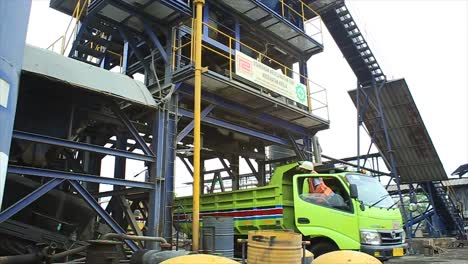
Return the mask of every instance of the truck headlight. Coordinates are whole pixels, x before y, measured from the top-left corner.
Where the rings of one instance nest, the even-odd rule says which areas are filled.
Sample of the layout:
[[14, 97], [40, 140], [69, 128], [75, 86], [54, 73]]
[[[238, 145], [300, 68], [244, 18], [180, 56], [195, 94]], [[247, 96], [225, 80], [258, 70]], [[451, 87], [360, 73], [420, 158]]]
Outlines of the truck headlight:
[[362, 244], [377, 245], [381, 245], [381, 237], [379, 233], [374, 231], [360, 231], [361, 242]]
[[406, 239], [406, 233], [404, 230], [401, 235], [402, 235], [402, 243], [405, 243]]

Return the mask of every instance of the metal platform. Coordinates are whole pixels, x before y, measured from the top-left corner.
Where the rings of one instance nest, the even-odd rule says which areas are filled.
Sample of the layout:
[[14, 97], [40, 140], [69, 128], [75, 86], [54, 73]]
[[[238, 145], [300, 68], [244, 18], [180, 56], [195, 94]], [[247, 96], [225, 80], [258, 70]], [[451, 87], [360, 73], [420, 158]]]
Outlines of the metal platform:
[[[209, 70], [202, 75], [203, 91], [232, 102], [236, 103], [252, 110], [252, 112], [265, 114], [291, 123], [306, 129], [311, 132], [316, 132], [320, 130], [328, 129], [330, 123], [328, 118], [319, 117], [308, 111], [303, 109], [294, 102], [283, 97], [274, 97], [264, 88], [258, 85], [251, 83], [248, 85], [240, 81], [243, 79], [234, 75], [232, 81], [227, 77]], [[188, 67], [184, 72], [179, 72], [174, 78], [178, 81], [182, 81], [192, 88], [194, 79], [192, 67]], [[250, 119], [255, 117], [243, 116], [244, 119]], [[184, 89], [181, 89], [181, 92], [188, 92]], [[204, 96], [202, 100], [209, 98]]]
[[[274, 10], [265, 3], [269, 1], [249, 0], [218, 0], [222, 5], [239, 14], [249, 21], [253, 25], [257, 25], [269, 32], [277, 38], [287, 43], [302, 54], [312, 55], [321, 52], [323, 49], [323, 45], [318, 41], [303, 31], [299, 26], [302, 21], [299, 22], [299, 24], [295, 24], [293, 20], [287, 18], [287, 16], [291, 17], [295, 12], [290, 10], [288, 15], [282, 15], [288, 13], [287, 6], [285, 11], [280, 11], [283, 8], [279, 7], [280, 10]], [[308, 11], [309, 6], [307, 6], [301, 12], [308, 12], [307, 19], [311, 19], [317, 17], [312, 10]], [[276, 4], [280, 5], [281, 1]]]
[[[165, 24], [169, 24], [174, 22], [179, 19], [191, 16], [191, 8], [189, 1], [177, 0], [92, 0], [88, 8], [88, 13], [94, 13], [109, 19], [117, 24], [126, 26], [134, 29], [140, 32], [144, 30], [143, 24], [139, 21], [139, 17], [155, 22], [162, 22]], [[76, 0], [51, 0], [50, 7], [69, 15], [72, 15], [77, 2]], [[86, 2], [89, 0], [82, 0], [82, 2]]]
[[[397, 173], [401, 176], [402, 183], [410, 183], [443, 180], [447, 179], [447, 175], [441, 162], [420, 114], [407, 85], [405, 79], [400, 79], [386, 82], [381, 91], [380, 99], [385, 112], [385, 117], [388, 127], [388, 131], [396, 162]], [[369, 105], [364, 117], [364, 122], [371, 135], [375, 135], [375, 142], [381, 153], [388, 159], [389, 154], [387, 150], [383, 131], [378, 125], [378, 121], [377, 112], [374, 105]], [[375, 90], [368, 87], [362, 89], [369, 97], [369, 101], [376, 102], [376, 97]], [[358, 90], [353, 90], [348, 93], [357, 107], [356, 95]], [[361, 94], [359, 99], [361, 103], [366, 102], [365, 94]]]
[[344, 3], [344, 0], [302, 0], [306, 3], [313, 9], [319, 13], [321, 14], [326, 12], [331, 9], [341, 5]]

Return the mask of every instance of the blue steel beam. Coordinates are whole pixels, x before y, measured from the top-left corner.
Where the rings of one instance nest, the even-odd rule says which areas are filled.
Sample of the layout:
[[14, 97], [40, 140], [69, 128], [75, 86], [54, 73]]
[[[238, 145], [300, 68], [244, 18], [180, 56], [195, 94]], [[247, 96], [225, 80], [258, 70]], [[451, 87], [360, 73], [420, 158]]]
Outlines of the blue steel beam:
[[53, 178], [62, 179], [73, 180], [106, 184], [122, 186], [135, 187], [147, 189], [153, 189], [153, 183], [149, 182], [141, 182], [125, 180], [103, 177], [85, 174], [67, 172], [28, 167], [24, 167], [13, 165], [8, 166], [8, 173], [21, 174], [33, 176]]
[[[274, 143], [282, 145], [290, 146], [289, 141], [279, 137], [274, 136], [255, 130], [242, 127], [229, 123], [213, 118], [209, 117], [205, 117], [202, 121], [205, 123], [213, 125], [219, 127], [224, 128], [244, 134], [259, 138]], [[189, 111], [183, 109], [179, 109], [179, 114], [185, 117], [192, 118], [193, 120], [193, 113]]]
[[[273, 126], [280, 127], [284, 129], [292, 132], [299, 135], [306, 136], [310, 135], [312, 133], [307, 129], [295, 124], [290, 123], [286, 121], [272, 116], [264, 113], [257, 112], [239, 104], [222, 98], [218, 96], [206, 92], [202, 92], [202, 96], [203, 100], [210, 103], [225, 109], [235, 112], [240, 115], [248, 117]], [[193, 87], [187, 86], [189, 85], [182, 84], [180, 88], [180, 92], [186, 94], [193, 96]]]
[[138, 59], [142, 65], [145, 71], [145, 72], [149, 74], [151, 71], [150, 67], [149, 66], [146, 62], [144, 57], [138, 49], [137, 45], [132, 41], [128, 35], [128, 34], [125, 29], [121, 28], [123, 27], [118, 27], [118, 30], [121, 36], [124, 40], [130, 47], [132, 51]]
[[229, 175], [232, 180], [234, 181], [234, 175], [231, 170], [230, 168], [225, 161], [224, 158], [219, 157], [218, 159], [219, 159], [225, 170]]
[[[177, 136], [176, 142], [179, 142], [184, 138], [193, 130], [194, 126], [194, 121], [192, 120]], [[213, 109], [216, 106], [212, 105], [208, 105], [201, 113], [201, 119], [205, 118]]]
[[185, 166], [189, 173], [193, 176], [193, 171], [189, 164], [186, 160], [185, 157], [181, 156], [178, 156]]
[[159, 39], [148, 24], [148, 22], [140, 18], [144, 26], [144, 29], [152, 41], [153, 43], [159, 51], [165, 63], [168, 63], [168, 56], [164, 48]]
[[6, 176], [6, 170], [9, 158], [10, 148], [16, 110], [19, 87], [19, 80], [22, 67], [28, 21], [31, 7], [31, 0], [16, 0], [14, 1], [0, 1], [0, 118], [1, 122], [0, 129], [0, 208], [2, 203], [3, 193]]
[[[165, 153], [164, 149], [165, 129], [165, 117], [164, 112], [160, 109], [158, 109], [155, 114], [155, 118], [153, 124], [152, 144], [151, 145], [154, 150], [158, 154], [156, 163], [150, 164], [148, 172], [151, 181], [153, 181], [153, 190], [149, 192], [149, 203], [147, 227], [147, 232], [149, 236], [160, 236], [160, 231], [159, 226], [161, 218], [161, 212], [160, 208], [163, 203], [163, 196], [162, 192], [163, 188], [164, 170], [163, 171]], [[147, 248], [152, 249], [157, 249], [156, 243], [147, 243]]]
[[137, 143], [138, 143], [145, 154], [149, 156], [155, 156], [153, 152], [148, 146], [145, 141], [140, 135], [137, 129], [136, 128], [117, 104], [116, 104], [112, 106], [112, 110], [127, 128], [134, 138]]
[[66, 140], [42, 135], [35, 134], [19, 131], [13, 131], [13, 138], [18, 139], [41, 143], [69, 148], [74, 149], [94, 152], [109, 155], [142, 161], [155, 162], [156, 158], [155, 157], [143, 155], [122, 150], [108, 148], [96, 145], [84, 143], [80, 143], [73, 141]]
[[25, 197], [20, 200], [2, 212], [0, 212], [0, 223], [4, 222], [18, 212], [23, 209], [30, 204], [60, 184], [65, 180], [63, 179], [54, 179], [44, 184]]
[[257, 180], [258, 183], [260, 183], [260, 181], [261, 177], [257, 171], [254, 167], [249, 158], [245, 157], [243, 157], [253, 174]]
[[[162, 233], [164, 238], [169, 241], [172, 241], [172, 229], [173, 227], [172, 210], [174, 202], [174, 177], [176, 148], [176, 144], [175, 137], [176, 139], [177, 121], [176, 122], [177, 116], [173, 111], [168, 111], [167, 116], [166, 140], [166, 146], [165, 165], [166, 163], [164, 182], [164, 194], [165, 196], [164, 203], [162, 206], [164, 219], [163, 226], [163, 231]], [[174, 110], [174, 105], [177, 104], [176, 97], [171, 99], [172, 110]]]
[[[77, 192], [81, 194], [81, 195], [84, 199], [99, 215], [114, 231], [115, 232], [119, 234], [124, 234], [126, 233], [124, 229], [119, 225], [115, 221], [101, 206], [87, 190], [77, 182], [73, 180], [69, 180], [70, 184], [74, 187]], [[127, 244], [134, 252], [140, 249], [132, 240], [124, 240]]]

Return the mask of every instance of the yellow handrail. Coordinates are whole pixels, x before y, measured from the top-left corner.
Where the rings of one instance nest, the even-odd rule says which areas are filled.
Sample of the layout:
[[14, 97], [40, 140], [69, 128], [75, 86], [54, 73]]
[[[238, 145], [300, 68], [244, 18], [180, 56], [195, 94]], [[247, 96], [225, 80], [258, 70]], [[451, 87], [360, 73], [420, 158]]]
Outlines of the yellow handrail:
[[[61, 36], [48, 47], [47, 49], [53, 48], [61, 39], [61, 43], [60, 54], [64, 55], [65, 52], [70, 42], [72, 37], [75, 33], [77, 29], [79, 20], [80, 20], [85, 10], [85, 8], [89, 6], [91, 2], [91, 0], [77, 0], [77, 2], [73, 11], [72, 16], [69, 22], [63, 35]], [[69, 37], [68, 37], [71, 26], [74, 20], [75, 20], [75, 24]], [[81, 3], [86, 3], [88, 4], [83, 4], [81, 7]]]
[[[226, 38], [227, 40], [226, 46], [228, 47], [228, 51], [209, 46], [202, 42], [202, 47], [206, 50], [227, 59], [229, 64], [229, 78], [232, 79], [233, 71], [233, 59], [234, 55], [233, 44], [238, 43], [242, 46], [256, 53], [259, 59], [266, 59], [281, 68], [285, 75], [291, 73], [296, 76], [303, 79], [305, 82], [307, 93], [307, 104], [309, 111], [315, 111], [312, 107], [312, 101], [319, 103], [320, 107], [315, 109], [316, 110], [327, 107], [326, 89], [314, 82], [304, 75], [268, 56], [256, 49], [240, 41], [207, 23], [201, 23], [209, 29]], [[175, 60], [178, 55], [177, 52], [190, 45], [190, 57], [189, 61], [193, 64], [193, 39], [192, 28], [189, 29], [186, 24], [177, 29], [186, 34], [191, 34], [190, 39], [185, 42], [181, 42], [179, 46], [177, 46], [178, 42], [176, 41], [177, 35], [177, 30], [174, 35], [172, 53], [173, 51], [173, 69], [176, 69]], [[318, 100], [310, 95], [315, 94], [322, 93], [325, 92], [324, 98], [325, 102]], [[319, 87], [319, 91], [311, 92], [311, 83], [315, 86]], [[188, 59], [187, 55], [183, 56]], [[193, 18], [192, 20], [192, 26], [193, 24]]]
[[55, 44], [56, 44], [63, 39], [63, 36], [60, 36], [60, 37], [48, 46], [47, 48], [49, 51], [49, 49], [53, 51], [53, 50], [55, 46]]
[[122, 73], [123, 57], [121, 54], [115, 52], [110, 50], [107, 50], [105, 51], [113, 55], [118, 57], [119, 59], [120, 74], [121, 73]]

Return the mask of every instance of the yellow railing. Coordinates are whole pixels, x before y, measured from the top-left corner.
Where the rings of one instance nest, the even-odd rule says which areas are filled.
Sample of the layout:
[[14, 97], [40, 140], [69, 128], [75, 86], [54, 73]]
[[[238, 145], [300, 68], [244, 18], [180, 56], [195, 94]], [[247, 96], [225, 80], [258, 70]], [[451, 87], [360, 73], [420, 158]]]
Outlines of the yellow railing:
[[[77, 0], [70, 22], [69, 22], [64, 34], [62, 35], [50, 45], [46, 48], [55, 52], [57, 44], [60, 44], [60, 49], [59, 54], [64, 55], [70, 43], [71, 39], [76, 37], [79, 22], [83, 15], [86, 9], [91, 3], [92, 0]], [[105, 51], [112, 55], [117, 57], [119, 60], [120, 72], [122, 72], [123, 56], [120, 54], [110, 50], [106, 49]], [[100, 51], [103, 51], [104, 47], [100, 45], [89, 42], [90, 48]], [[101, 37], [105, 37], [105, 33], [101, 33]]]
[[[64, 34], [61, 36], [55, 41], [46, 49], [50, 49], [54, 51], [56, 44], [61, 43], [60, 50], [60, 54], [64, 55], [65, 52], [71, 40], [74, 36], [76, 34], [79, 23], [80, 20], [84, 12], [91, 2], [91, 0], [77, 0], [77, 4], [76, 4], [70, 20]], [[71, 32], [69, 32], [70, 30], [71, 28]], [[73, 29], [72, 27], [73, 24]]]
[[[313, 37], [320, 33], [320, 43], [323, 43], [322, 28], [321, 18], [320, 14], [315, 11], [301, 0], [295, 0], [301, 6], [295, 7], [289, 4], [284, 2], [284, 0], [278, 0], [281, 6], [281, 16], [287, 20], [293, 22], [288, 16], [292, 15], [296, 15], [300, 18], [302, 22], [303, 28], [306, 33], [308, 25], [315, 28], [316, 32], [308, 34], [310, 37]], [[319, 22], [315, 24], [315, 22]]]
[[[308, 77], [294, 70], [290, 67], [263, 53], [251, 46], [237, 40], [228, 34], [219, 30], [208, 23], [202, 23], [205, 28], [216, 33], [219, 39], [224, 38], [220, 43], [227, 48], [225, 49], [213, 46], [206, 43], [202, 43], [203, 53], [203, 58], [216, 56], [225, 60], [227, 65], [226, 69], [229, 77], [232, 81], [235, 71], [234, 67], [235, 63], [235, 46], [237, 45], [241, 47], [242, 52], [249, 51], [251, 57], [255, 58], [262, 63], [267, 62], [269, 67], [279, 70], [281, 70], [282, 74], [297, 80], [301, 80], [306, 87], [307, 91], [307, 109], [311, 112], [322, 111], [326, 113], [317, 115], [327, 120], [329, 120], [326, 89], [308, 78]], [[191, 28], [186, 25], [174, 29], [173, 35], [172, 64], [173, 70], [175, 71], [187, 65], [191, 65], [193, 61], [193, 36]], [[203, 66], [211, 67], [205, 63]]]

